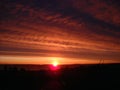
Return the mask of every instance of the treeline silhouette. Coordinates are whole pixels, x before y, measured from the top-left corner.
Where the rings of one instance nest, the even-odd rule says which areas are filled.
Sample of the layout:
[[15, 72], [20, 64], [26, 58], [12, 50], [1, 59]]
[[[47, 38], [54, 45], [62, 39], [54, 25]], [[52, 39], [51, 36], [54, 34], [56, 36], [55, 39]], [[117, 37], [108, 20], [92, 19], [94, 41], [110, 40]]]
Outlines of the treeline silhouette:
[[2, 65], [0, 71], [0, 90], [77, 90], [86, 89], [93, 90], [102, 89], [107, 89], [120, 90], [120, 64], [104, 64], [102, 65], [86, 65], [62, 66], [61, 67], [59, 70], [54, 71], [50, 70], [45, 70], [31, 71], [24, 69], [26, 68], [21, 68], [14, 66], [10, 67], [6, 65]]

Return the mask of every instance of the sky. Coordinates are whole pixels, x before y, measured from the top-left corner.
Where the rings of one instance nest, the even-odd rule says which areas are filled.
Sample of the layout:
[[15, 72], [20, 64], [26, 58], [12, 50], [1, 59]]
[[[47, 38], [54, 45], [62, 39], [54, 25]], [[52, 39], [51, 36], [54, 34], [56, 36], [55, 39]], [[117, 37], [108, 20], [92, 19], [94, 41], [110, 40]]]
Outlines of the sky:
[[55, 60], [62, 64], [78, 64], [99, 63], [101, 59], [106, 63], [120, 63], [120, 5], [120, 0], [1, 0], [0, 7], [0, 60], [0, 64], [49, 64]]

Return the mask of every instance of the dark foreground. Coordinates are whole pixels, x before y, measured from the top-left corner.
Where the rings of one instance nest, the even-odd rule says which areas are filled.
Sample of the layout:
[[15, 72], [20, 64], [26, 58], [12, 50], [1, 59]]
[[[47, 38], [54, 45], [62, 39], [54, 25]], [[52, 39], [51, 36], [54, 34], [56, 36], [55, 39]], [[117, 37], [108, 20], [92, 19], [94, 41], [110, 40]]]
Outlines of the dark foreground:
[[102, 90], [106, 89], [107, 90], [111, 89], [116, 90], [120, 90], [120, 64], [110, 64], [108, 65], [80, 65], [72, 66], [68, 68], [64, 66], [60, 66], [62, 67], [58, 70], [37, 70], [32, 71], [23, 69], [19, 69], [19, 70], [15, 68], [13, 69], [4, 69], [7, 67], [3, 65], [5, 68], [1, 70], [0, 71], [0, 90], [94, 90], [92, 89], [96, 90], [100, 89]]

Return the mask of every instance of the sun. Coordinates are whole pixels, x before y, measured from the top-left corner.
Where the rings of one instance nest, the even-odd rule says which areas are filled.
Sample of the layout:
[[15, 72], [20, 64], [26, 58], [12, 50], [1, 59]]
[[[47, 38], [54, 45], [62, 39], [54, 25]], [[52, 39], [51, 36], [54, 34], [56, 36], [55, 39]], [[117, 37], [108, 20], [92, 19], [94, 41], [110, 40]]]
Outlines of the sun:
[[54, 61], [52, 65], [55, 67], [59, 66], [58, 65], [58, 62], [56, 61]]
[[50, 70], [55, 71], [57, 71], [61, 68], [57, 65], [59, 64], [58, 60], [54, 60], [51, 64], [50, 66]]

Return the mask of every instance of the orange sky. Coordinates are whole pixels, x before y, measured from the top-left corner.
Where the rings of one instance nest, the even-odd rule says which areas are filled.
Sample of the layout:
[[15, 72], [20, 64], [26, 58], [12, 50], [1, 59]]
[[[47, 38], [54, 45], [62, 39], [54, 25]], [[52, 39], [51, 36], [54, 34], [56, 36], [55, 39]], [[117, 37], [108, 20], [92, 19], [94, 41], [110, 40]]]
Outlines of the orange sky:
[[85, 0], [76, 0], [76, 2], [73, 0], [52, 0], [50, 2], [43, 0], [14, 0], [13, 2], [9, 1], [4, 1], [4, 0], [0, 2], [2, 3], [3, 7], [1, 11], [0, 24], [0, 64], [5, 63], [12, 64], [21, 64], [19, 63], [26, 64], [44, 64], [49, 63], [56, 57], [59, 63], [63, 64], [84, 63], [99, 63], [99, 60], [102, 59], [107, 63], [111, 63], [112, 62], [116, 63], [120, 63], [120, 15], [119, 4], [115, 0], [111, 3], [109, 0], [105, 1], [101, 0], [91, 0], [88, 2]]

